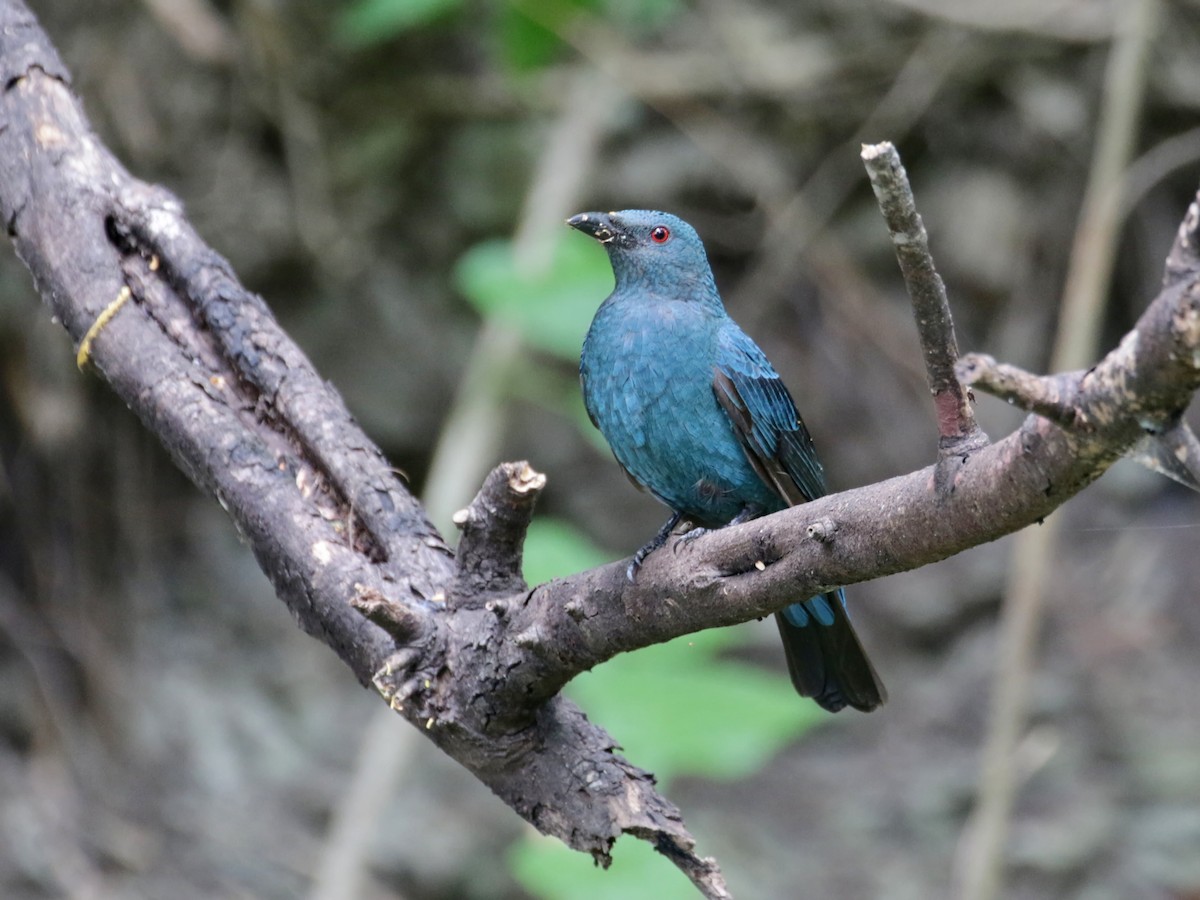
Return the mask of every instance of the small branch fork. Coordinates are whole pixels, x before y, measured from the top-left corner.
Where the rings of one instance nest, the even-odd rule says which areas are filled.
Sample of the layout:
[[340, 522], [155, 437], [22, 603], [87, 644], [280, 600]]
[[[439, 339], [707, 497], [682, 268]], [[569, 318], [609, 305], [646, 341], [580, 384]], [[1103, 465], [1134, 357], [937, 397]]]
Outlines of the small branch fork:
[[1156, 392], [1161, 389], [1154, 376], [1152, 360], [1160, 353], [1190, 355], [1188, 362], [1194, 369], [1200, 332], [1200, 288], [1197, 283], [1200, 261], [1197, 237], [1200, 226], [1200, 194], [1187, 210], [1165, 264], [1162, 293], [1115, 349], [1090, 370], [1039, 377], [981, 354], [968, 354], [959, 361], [956, 371], [962, 381], [1049, 419], [1064, 428], [1088, 431], [1103, 430], [1122, 419], [1135, 421], [1145, 434], [1126, 452], [1129, 457], [1195, 490], [1200, 490], [1200, 442], [1181, 417], [1186, 405], [1159, 404]]
[[[489, 476], [472, 504], [454, 519], [464, 533], [457, 560], [385, 460], [256, 295], [241, 286], [228, 263], [200, 240], [169, 193], [134, 180], [97, 140], [69, 86], [69, 74], [21, 0], [0, 0], [0, 213], [42, 296], [79, 346], [81, 360], [112, 386], [198, 486], [221, 501], [303, 629], [333, 649], [361, 681], [532, 824], [607, 865], [613, 843], [623, 833], [647, 840], [688, 875], [704, 898], [730, 897], [716, 862], [700, 857], [676, 807], [656, 791], [653, 776], [618, 756], [615, 741], [559, 692], [572, 677], [617, 654], [702, 629], [745, 621], [779, 610], [797, 596], [921, 566], [1033, 523], [1097, 478], [1117, 457], [1150, 443], [1150, 454], [1195, 478], [1196, 439], [1177, 422], [1200, 381], [1200, 264], [1196, 258], [1198, 207], [1190, 208], [1170, 257], [1166, 286], [1119, 347], [1088, 372], [1038, 378], [982, 357], [969, 357], [958, 367], [950, 312], [894, 148], [882, 144], [865, 154], [912, 299], [939, 418], [938, 464], [667, 547], [647, 559], [632, 585], [621, 562], [528, 589], [521, 577], [522, 541], [545, 478], [525, 463], [505, 463]], [[1002, 441], [990, 445], [975, 425], [964, 380], [1038, 412]]]

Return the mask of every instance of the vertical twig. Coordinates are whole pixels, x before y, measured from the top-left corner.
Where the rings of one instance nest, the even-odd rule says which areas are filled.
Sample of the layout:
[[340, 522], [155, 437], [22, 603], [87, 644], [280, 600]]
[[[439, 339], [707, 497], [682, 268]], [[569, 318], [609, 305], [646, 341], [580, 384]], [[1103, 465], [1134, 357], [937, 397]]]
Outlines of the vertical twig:
[[[1131, 158], [1144, 95], [1146, 63], [1158, 20], [1159, 0], [1141, 0], [1124, 7], [1125, 17], [1117, 33], [1107, 68], [1097, 142], [1073, 246], [1050, 371], [1067, 371], [1087, 366], [1096, 357], [1119, 229], [1123, 176]], [[1004, 602], [989, 721], [984, 744], [978, 805], [964, 832], [957, 866], [955, 895], [966, 900], [992, 900], [1000, 891], [1003, 855], [1017, 782], [1016, 752], [1023, 728], [1048, 571], [1061, 518], [1053, 517], [1040, 529], [1026, 529], [1017, 536], [1010, 564], [1011, 579]]]
[[944, 284], [934, 265], [925, 228], [916, 207], [910, 184], [895, 147], [889, 142], [863, 146], [862, 158], [891, 236], [897, 257], [909, 294], [920, 337], [929, 386], [934, 398], [939, 430], [939, 459], [959, 457], [986, 444], [987, 438], [977, 425], [970, 403], [969, 393], [959, 382], [954, 368], [959, 356], [953, 321]]

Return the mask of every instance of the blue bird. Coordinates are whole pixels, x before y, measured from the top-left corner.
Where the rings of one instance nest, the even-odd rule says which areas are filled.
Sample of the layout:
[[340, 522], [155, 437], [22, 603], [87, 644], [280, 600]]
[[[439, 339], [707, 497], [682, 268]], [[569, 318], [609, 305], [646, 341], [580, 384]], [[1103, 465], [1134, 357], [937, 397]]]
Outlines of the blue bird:
[[[694, 229], [676, 216], [657, 211], [627, 210], [607, 213], [586, 212], [567, 219], [567, 224], [604, 244], [615, 275], [615, 289], [597, 310], [581, 351], [580, 372], [586, 409], [629, 478], [672, 510], [672, 516], [654, 538], [636, 553], [627, 573], [632, 580], [645, 557], [662, 546], [682, 519], [703, 530], [741, 522], [825, 495], [825, 477], [809, 435], [784, 384], [761, 350], [726, 313], [702, 243]], [[869, 712], [886, 701], [886, 693], [848, 618], [842, 589], [792, 604], [776, 615], [791, 678], [798, 693], [835, 712], [846, 706]]]

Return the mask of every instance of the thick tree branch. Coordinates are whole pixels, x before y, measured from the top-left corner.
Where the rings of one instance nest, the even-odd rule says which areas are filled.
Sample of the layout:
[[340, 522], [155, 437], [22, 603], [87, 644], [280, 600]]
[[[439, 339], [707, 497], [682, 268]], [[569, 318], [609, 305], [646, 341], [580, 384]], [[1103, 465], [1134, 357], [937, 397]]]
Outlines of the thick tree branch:
[[[1071, 415], [1028, 418], [1015, 433], [989, 447], [972, 435], [973, 417], [951, 368], [955, 352], [944, 295], [933, 289], [940, 338], [921, 325], [927, 344], [942, 342], [930, 377], [954, 398], [954, 415], [940, 419], [943, 436], [975, 440], [954, 462], [829, 497], [655, 553], [630, 585], [622, 562], [527, 590], [520, 576], [521, 540], [543, 478], [521, 463], [498, 468], [461, 518], [465, 538], [457, 564], [415, 500], [259, 299], [241, 286], [227, 263], [196, 236], [173, 197], [133, 179], [98, 142], [67, 85], [67, 74], [32, 17], [18, 0], [0, 0], [0, 212], [42, 295], [76, 342], [91, 333], [86, 359], [159, 438], [192, 480], [223, 503], [301, 626], [335, 650], [357, 677], [534, 825], [607, 864], [612, 843], [623, 832], [647, 839], [684, 870], [707, 898], [729, 896], [714, 862], [700, 858], [676, 808], [655, 791], [653, 777], [613, 753], [615, 742], [558, 692], [575, 675], [621, 652], [708, 627], [739, 622], [774, 612], [801, 594], [915, 568], [1033, 523], [1094, 480], [1151, 428], [1169, 432], [1200, 382], [1200, 266], [1180, 252], [1169, 284], [1118, 349], [1088, 373], [1066, 376], [1062, 395]], [[94, 323], [126, 289], [130, 297], [100, 329]], [[1198, 217], [1192, 208], [1180, 238], [1194, 248]]]
[[[0, 208], [18, 253], [32, 273], [39, 292], [76, 342], [91, 338], [80, 354], [160, 439], [178, 465], [229, 512], [277, 590], [304, 629], [336, 651], [363, 684], [374, 684], [393, 707], [533, 824], [607, 865], [612, 844], [624, 832], [648, 840], [688, 874], [706, 897], [728, 897], [716, 864], [698, 857], [677, 809], [655, 791], [653, 777], [613, 753], [615, 742], [564, 698], [506, 709], [478, 701], [504, 674], [479, 663], [485, 639], [497, 635], [498, 616], [467, 601], [457, 610], [442, 601], [457, 580], [452, 556], [421, 508], [294, 343], [279, 328], [262, 299], [243, 289], [225, 260], [199, 240], [171, 195], [133, 179], [99, 142], [70, 91], [68, 74], [31, 13], [18, 0], [0, 0]], [[513, 590], [519, 548], [489, 582], [482, 554], [473, 555], [472, 584], [480, 596]]]

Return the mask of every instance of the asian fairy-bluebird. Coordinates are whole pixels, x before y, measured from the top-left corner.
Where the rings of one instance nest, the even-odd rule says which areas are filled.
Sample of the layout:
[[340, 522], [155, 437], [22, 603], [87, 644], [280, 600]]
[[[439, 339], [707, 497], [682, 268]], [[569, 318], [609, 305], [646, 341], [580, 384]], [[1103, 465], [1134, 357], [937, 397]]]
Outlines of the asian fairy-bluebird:
[[[672, 516], [656, 537], [637, 552], [629, 570], [631, 579], [646, 556], [663, 545], [681, 519], [706, 530], [741, 522], [825, 495], [826, 481], [808, 432], [787, 389], [760, 349], [726, 313], [703, 246], [694, 228], [671, 214], [645, 210], [627, 211], [578, 214], [567, 223], [601, 242], [608, 253], [617, 284], [596, 314], [583, 345], [580, 370], [586, 409], [629, 477], [672, 510]], [[867, 712], [886, 702], [886, 692], [849, 621], [842, 589], [793, 603], [776, 615], [792, 682], [798, 691], [832, 712], [848, 706]]]

